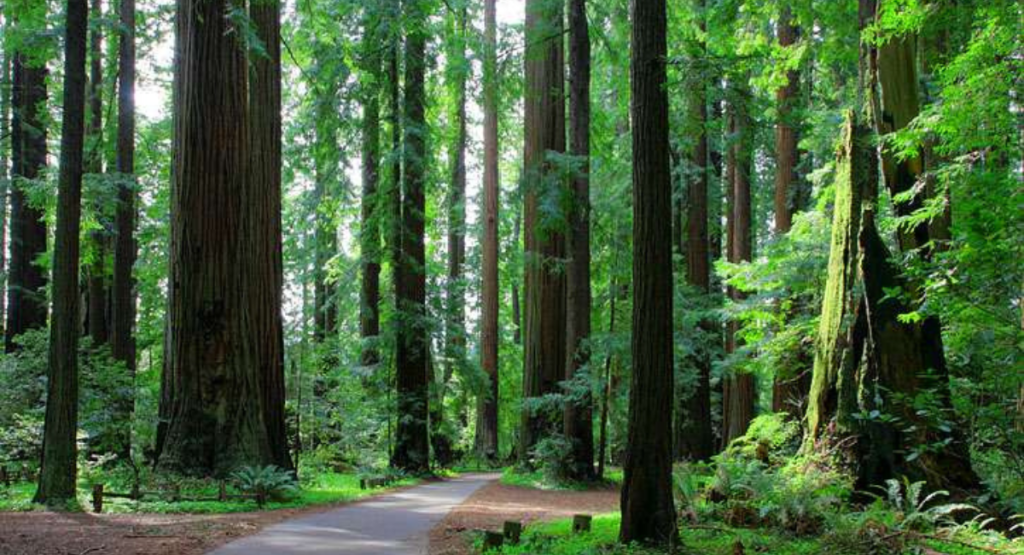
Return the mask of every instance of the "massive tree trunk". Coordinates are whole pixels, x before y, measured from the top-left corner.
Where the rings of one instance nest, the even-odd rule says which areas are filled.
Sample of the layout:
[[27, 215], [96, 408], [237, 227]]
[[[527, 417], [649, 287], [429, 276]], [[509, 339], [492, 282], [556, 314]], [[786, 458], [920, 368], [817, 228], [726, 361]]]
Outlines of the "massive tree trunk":
[[239, 285], [255, 279], [248, 273], [257, 245], [243, 246], [253, 240], [245, 235], [252, 214], [246, 204], [255, 201], [247, 196], [248, 154], [247, 58], [228, 15], [233, 5], [227, 0], [178, 0], [174, 158], [171, 207], [171, 269], [169, 299], [169, 334], [166, 369], [169, 375], [168, 406], [161, 411], [169, 418], [158, 464], [161, 469], [200, 475], [225, 474], [243, 465], [275, 463], [264, 421], [263, 377], [255, 343], [275, 341], [274, 337], [256, 337], [255, 315]]
[[[591, 328], [590, 239], [589, 161], [590, 151], [590, 47], [585, 0], [571, 0], [569, 4], [570, 130], [570, 153], [580, 161], [579, 172], [572, 177], [572, 200], [568, 216], [567, 251], [569, 256], [567, 285], [566, 380], [573, 380], [590, 363], [589, 342]], [[589, 375], [584, 383], [578, 384], [584, 391], [573, 391], [564, 411], [564, 434], [571, 443], [571, 451], [566, 466], [568, 478], [579, 481], [592, 480], [594, 476], [593, 451], [592, 399]]]
[[664, 0], [634, 0], [631, 45], [631, 62], [634, 222], [632, 372], [629, 409], [628, 442], [621, 498], [622, 520], [619, 537], [622, 542], [639, 542], [673, 546], [678, 543], [672, 487], [672, 421], [664, 412], [673, 406], [673, 313], [671, 223], [671, 178], [669, 158], [668, 99], [666, 88], [666, 6]]
[[475, 449], [478, 455], [491, 462], [495, 462], [499, 454], [498, 431], [499, 378], [498, 369], [499, 299], [499, 251], [498, 238], [499, 182], [498, 153], [498, 99], [496, 25], [496, 0], [485, 0], [484, 9], [483, 101], [484, 121], [483, 222], [482, 254], [481, 333], [480, 345], [482, 368], [487, 377], [487, 390], [478, 397]]
[[53, 258], [53, 323], [50, 330], [46, 410], [40, 476], [34, 502], [60, 506], [76, 497], [77, 455], [76, 439], [78, 410], [79, 268], [79, 249], [86, 93], [86, 50], [88, 19], [88, 5], [86, 0], [68, 0], [66, 16], [65, 59], [62, 130], [56, 229]]
[[378, 340], [380, 333], [380, 283], [381, 255], [378, 186], [380, 151], [380, 94], [376, 84], [380, 69], [380, 59], [376, 52], [379, 47], [380, 34], [375, 32], [378, 22], [367, 16], [364, 23], [363, 70], [365, 77], [363, 92], [362, 167], [362, 188], [360, 234], [361, 264], [362, 273], [360, 307], [361, 364], [366, 367], [375, 367], [379, 362]]
[[[523, 206], [525, 242], [524, 255], [524, 293], [525, 297], [523, 398], [527, 400], [559, 391], [558, 384], [565, 376], [566, 350], [566, 284], [564, 272], [558, 267], [565, 254], [565, 236], [542, 210], [541, 205], [550, 205], [563, 193], [564, 183], [547, 159], [549, 152], [561, 153], [565, 152], [565, 126], [563, 28], [563, 3], [544, 0], [528, 0], [526, 4], [525, 98]], [[536, 411], [524, 407], [520, 435], [519, 458], [529, 465], [531, 452], [538, 441], [561, 428], [550, 411]]]
[[[729, 254], [731, 262], [750, 261], [752, 257], [751, 200], [751, 187], [753, 152], [753, 130], [746, 103], [749, 98], [749, 90], [744, 82], [738, 84], [736, 94], [739, 98], [733, 104], [731, 116], [734, 122], [735, 140], [730, 159], [734, 164], [732, 171], [732, 195], [730, 229], [731, 241]], [[723, 445], [745, 434], [754, 415], [756, 392], [753, 373], [738, 371], [725, 378], [723, 400]], [[730, 322], [730, 340], [727, 344], [728, 352], [735, 352], [738, 340], [735, 336], [738, 326], [737, 322]], [[742, 300], [743, 294], [732, 287], [729, 294], [736, 300]]]
[[[45, 113], [47, 71], [45, 61], [21, 51], [15, 51], [13, 65], [12, 116], [12, 185], [10, 203], [10, 262], [7, 293], [8, 297], [7, 324], [5, 330], [5, 349], [7, 353], [16, 350], [15, 338], [28, 330], [45, 327], [47, 318], [46, 279], [43, 269], [37, 264], [37, 259], [46, 252], [47, 234], [44, 210], [31, 205], [26, 190], [30, 181], [38, 179], [47, 162], [46, 127], [43, 118]], [[36, 29], [42, 27], [42, 22], [17, 20], [22, 25]]]
[[403, 176], [401, 235], [401, 256], [399, 262], [398, 308], [401, 313], [397, 336], [396, 375], [398, 418], [395, 449], [391, 459], [392, 466], [414, 474], [429, 471], [428, 412], [428, 371], [429, 341], [426, 308], [426, 277], [424, 236], [425, 220], [426, 142], [427, 123], [425, 117], [425, 80], [427, 31], [424, 27], [429, 14], [425, 0], [406, 0], [403, 5], [406, 34], [405, 63]]
[[247, 269], [243, 309], [251, 320], [248, 340], [253, 350], [259, 375], [262, 379], [263, 417], [273, 464], [285, 469], [293, 468], [288, 448], [288, 439], [285, 418], [285, 379], [282, 304], [283, 287], [281, 170], [282, 166], [281, 61], [280, 0], [251, 0], [250, 17], [257, 35], [264, 45], [264, 54], [252, 54], [249, 99], [249, 176], [243, 198], [244, 224], [242, 239], [247, 248], [245, 264]]
[[[689, 109], [690, 122], [697, 134], [690, 156], [696, 175], [688, 181], [686, 228], [686, 255], [687, 283], [706, 295], [710, 294], [711, 279], [709, 248], [708, 211], [708, 155], [706, 81], [703, 69], [705, 64], [703, 59], [696, 59], [694, 65], [701, 70], [691, 70]], [[711, 362], [710, 349], [700, 348], [688, 361], [697, 374], [697, 388], [684, 394], [680, 400], [677, 420], [675, 448], [677, 459], [708, 460], [714, 453], [714, 441], [712, 427], [710, 378]], [[704, 0], [695, 0], [694, 5], [701, 19], [700, 28], [702, 33], [707, 28], [703, 20], [705, 7]], [[715, 323], [710, 321], [701, 322], [701, 329], [710, 335], [715, 330]], [[702, 43], [698, 46], [702, 55], [707, 47]]]
[[127, 365], [129, 371], [135, 372], [135, 342], [133, 332], [135, 316], [135, 299], [133, 269], [136, 257], [136, 245], [134, 237], [135, 221], [135, 198], [134, 153], [135, 117], [134, 102], [135, 80], [135, 0], [120, 0], [120, 21], [118, 89], [118, 119], [116, 165], [119, 179], [117, 189], [118, 200], [115, 218], [114, 266], [113, 271], [111, 321], [111, 345], [113, 357]]
[[[95, 23], [89, 33], [90, 71], [88, 86], [88, 97], [87, 150], [85, 158], [85, 172], [98, 177], [103, 171], [103, 159], [102, 94], [103, 84], [102, 27], [101, 20], [103, 16], [102, 0], [92, 0], [91, 16]], [[86, 313], [88, 334], [96, 346], [106, 343], [108, 337], [106, 259], [107, 251], [106, 212], [105, 207], [110, 200], [101, 196], [93, 199], [93, 210], [100, 227], [90, 234], [93, 252], [93, 260], [88, 269], [87, 292], [88, 304]]]
[[[788, 232], [792, 225], [792, 215], [803, 208], [806, 201], [805, 185], [799, 175], [800, 155], [798, 148], [801, 124], [800, 99], [801, 72], [798, 68], [787, 72], [785, 85], [775, 91], [778, 118], [775, 128], [776, 169], [775, 174], [774, 205], [775, 231], [779, 236]], [[810, 385], [809, 374], [805, 372], [794, 372], [792, 368], [781, 367], [776, 369], [773, 385], [772, 408], [774, 412], [788, 412], [795, 420], [801, 417], [800, 408]], [[792, 47], [798, 39], [800, 31], [794, 24], [790, 7], [784, 6], [780, 15], [777, 28], [778, 45], [784, 48]]]

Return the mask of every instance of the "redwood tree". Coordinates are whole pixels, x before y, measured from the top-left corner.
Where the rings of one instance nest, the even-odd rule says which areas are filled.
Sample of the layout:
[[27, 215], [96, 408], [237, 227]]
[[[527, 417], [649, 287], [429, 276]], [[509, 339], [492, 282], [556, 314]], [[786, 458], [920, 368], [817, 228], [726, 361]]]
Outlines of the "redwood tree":
[[669, 155], [669, 118], [666, 70], [666, 6], [664, 0], [634, 0], [631, 42], [631, 64], [633, 167], [633, 298], [632, 371], [628, 425], [628, 440], [621, 497], [620, 541], [675, 545], [678, 539], [672, 488], [672, 422], [665, 411], [673, 405], [673, 352], [671, 186]]
[[[37, 259], [46, 252], [47, 236], [44, 209], [31, 205], [26, 189], [29, 181], [38, 179], [46, 164], [47, 150], [47, 126], [44, 119], [45, 112], [47, 70], [44, 59], [26, 48], [14, 52], [12, 88], [12, 183], [10, 203], [10, 258], [8, 282], [7, 324], [5, 328], [5, 350], [10, 353], [16, 349], [15, 338], [28, 330], [45, 327], [47, 318], [47, 305], [44, 288], [46, 279], [43, 269], [37, 263]], [[27, 13], [13, 19], [32, 35], [27, 45], [34, 44], [37, 35], [42, 33], [44, 11], [29, 19]]]
[[498, 366], [499, 312], [498, 231], [499, 187], [498, 148], [498, 118], [496, 30], [496, 0], [484, 0], [483, 106], [484, 116], [483, 222], [483, 235], [481, 245], [482, 271], [480, 340], [481, 366], [487, 377], [487, 390], [478, 397], [475, 447], [477, 454], [492, 462], [498, 455], [498, 406], [499, 384]]
[[116, 166], [118, 174], [117, 196], [118, 200], [115, 217], [115, 231], [113, 279], [111, 293], [112, 300], [111, 317], [111, 345], [113, 357], [126, 364], [130, 371], [135, 370], [135, 342], [133, 332], [135, 316], [135, 300], [133, 270], [136, 257], [136, 244], [134, 236], [135, 220], [135, 198], [134, 153], [135, 116], [134, 103], [135, 77], [135, 0], [120, 0], [119, 16], [121, 33], [118, 44], [119, 67], [118, 76], [118, 122], [116, 152]]
[[380, 123], [379, 82], [380, 58], [377, 54], [379, 35], [377, 31], [379, 23], [374, 16], [367, 14], [364, 22], [363, 51], [363, 92], [362, 167], [362, 189], [360, 231], [361, 265], [362, 271], [360, 309], [360, 335], [362, 340], [361, 365], [369, 367], [375, 367], [379, 361], [377, 342], [380, 331], [380, 271], [381, 267], [380, 224], [378, 213], [378, 186], [380, 151]]
[[[102, 19], [103, 15], [102, 0], [92, 0], [91, 16], [94, 21], [89, 33], [89, 46], [90, 68], [87, 91], [88, 95], [87, 146], [85, 158], [85, 172], [97, 177], [103, 173], [103, 130], [102, 121], [103, 101], [102, 97], [103, 81]], [[88, 334], [95, 345], [106, 343], [109, 333], [107, 313], [107, 281], [105, 260], [107, 252], [106, 211], [105, 206], [110, 200], [100, 193], [92, 202], [92, 207], [100, 228], [91, 232], [90, 236], [93, 252], [93, 259], [87, 271], [87, 302], [86, 313]]]
[[264, 423], [263, 375], [254, 342], [276, 340], [272, 337], [257, 337], [254, 323], [257, 318], [239, 284], [252, 284], [256, 276], [249, 275], [254, 251], [263, 248], [263, 242], [245, 236], [252, 215], [246, 213], [245, 203], [254, 203], [247, 180], [249, 124], [247, 98], [248, 61], [228, 15], [234, 6], [229, 0], [179, 0], [176, 32], [174, 164], [172, 174], [170, 280], [166, 360], [167, 384], [162, 412], [168, 419], [158, 463], [159, 468], [197, 474], [225, 474], [240, 466], [275, 462]]
[[398, 419], [395, 448], [391, 460], [392, 466], [410, 472], [419, 473], [429, 471], [428, 418], [428, 371], [429, 341], [426, 309], [425, 224], [426, 139], [425, 84], [428, 2], [424, 0], [406, 0], [403, 4], [406, 31], [404, 91], [404, 134], [402, 195], [401, 250], [399, 262], [398, 307], [401, 314], [397, 337], [396, 380]]
[[[702, 42], [696, 46], [701, 56], [692, 60], [694, 67], [690, 73], [689, 122], [697, 134], [689, 158], [695, 175], [689, 179], [686, 208], [686, 282], [705, 295], [710, 294], [711, 286], [708, 216], [708, 154], [706, 80], [704, 73], [706, 45]], [[697, 374], [697, 386], [680, 400], [675, 450], [679, 459], [706, 460], [714, 454], [714, 440], [712, 428], [710, 375], [711, 367], [710, 348], [699, 347], [689, 361]], [[704, 0], [694, 0], [694, 7], [700, 20], [701, 35], [706, 28], [704, 21]], [[701, 329], [713, 334], [716, 326], [712, 321], [701, 322]]]
[[[565, 238], [557, 223], [541, 211], [541, 204], [550, 206], [563, 192], [562, 178], [548, 160], [549, 154], [565, 152], [565, 106], [564, 99], [563, 10], [562, 3], [548, 0], [526, 0], [526, 37], [524, 102], [524, 149], [523, 204], [525, 242], [524, 269], [524, 361], [523, 396], [525, 401], [558, 391], [558, 383], [565, 378], [566, 348], [566, 282], [564, 272], [557, 266], [565, 256]], [[528, 406], [523, 408], [518, 457], [528, 464], [531, 452], [537, 441], [557, 430], [557, 424], [548, 413]]]
[[241, 238], [248, 250], [244, 264], [248, 280], [243, 288], [244, 297], [241, 309], [250, 317], [248, 340], [262, 384], [263, 418], [273, 463], [288, 470], [293, 467], [289, 453], [285, 417], [285, 382], [282, 304], [283, 287], [281, 170], [282, 166], [281, 70], [280, 0], [251, 0], [250, 17], [257, 35], [263, 43], [264, 52], [251, 55], [251, 77], [249, 93], [249, 173], [242, 205], [244, 226]]
[[[590, 363], [588, 344], [591, 328], [590, 240], [589, 162], [590, 148], [590, 45], [585, 0], [570, 0], [568, 17], [569, 33], [570, 100], [570, 151], [580, 165], [572, 177], [571, 200], [568, 216], [567, 250], [569, 257], [567, 280], [566, 380], [572, 380]], [[567, 463], [567, 474], [570, 479], [585, 481], [594, 478], [594, 447], [590, 382], [587, 378], [583, 384], [577, 384], [581, 391], [571, 391], [564, 412], [564, 434], [572, 446]]]
[[54, 240], [52, 288], [53, 302], [53, 321], [50, 331], [47, 390], [41, 466], [34, 502], [55, 505], [74, 500], [76, 495], [77, 455], [79, 300], [79, 242], [86, 100], [86, 50], [88, 19], [88, 0], [68, 0], [66, 17], [64, 87], [56, 234]]

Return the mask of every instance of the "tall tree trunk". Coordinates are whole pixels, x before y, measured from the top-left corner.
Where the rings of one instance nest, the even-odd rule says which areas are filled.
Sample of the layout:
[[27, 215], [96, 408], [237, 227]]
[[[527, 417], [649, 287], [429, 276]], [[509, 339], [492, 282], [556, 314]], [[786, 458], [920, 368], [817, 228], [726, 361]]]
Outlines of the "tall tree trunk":
[[[329, 276], [328, 266], [338, 251], [337, 224], [335, 218], [335, 199], [341, 170], [337, 135], [338, 129], [338, 112], [337, 83], [334, 75], [329, 73], [322, 81], [313, 85], [316, 97], [314, 111], [316, 115], [314, 154], [314, 256], [315, 260], [313, 272], [314, 284], [314, 337], [318, 343], [335, 336], [337, 326], [336, 287], [334, 279]], [[321, 60], [331, 55], [327, 44], [317, 41], [314, 47], [314, 56]]]
[[171, 405], [163, 410], [169, 419], [158, 463], [159, 468], [200, 475], [223, 475], [241, 466], [275, 462], [264, 422], [263, 378], [254, 343], [274, 341], [274, 337], [257, 337], [254, 323], [255, 317], [238, 285], [255, 279], [248, 272], [256, 245], [241, 249], [252, 213], [248, 196], [249, 126], [247, 99], [247, 60], [228, 15], [233, 5], [227, 0], [178, 0], [174, 158], [171, 207], [171, 268], [168, 315], [170, 336], [165, 354], [171, 387], [167, 397]]
[[[608, 426], [611, 400], [613, 393], [613, 365], [614, 357], [610, 351], [605, 359], [604, 370], [604, 377], [602, 383], [602, 392], [601, 408], [599, 420], [599, 441], [597, 459], [597, 479], [601, 480], [604, 476], [608, 437]], [[619, 295], [619, 287], [616, 281], [617, 274], [613, 267], [609, 287], [609, 335], [613, 335], [615, 331], [616, 315], [616, 300]]]
[[[520, 297], [520, 279], [514, 279], [511, 285], [512, 307], [513, 331], [513, 342], [517, 345], [522, 345], [522, 325]], [[519, 249], [522, 218], [522, 206], [516, 207], [516, 213], [513, 224], [513, 228], [512, 243], [513, 249]]]
[[78, 409], [79, 241], [86, 99], [86, 50], [88, 19], [88, 0], [68, 0], [66, 17], [64, 88], [57, 218], [53, 262], [53, 322], [50, 331], [46, 410], [40, 476], [34, 502], [58, 506], [76, 498], [77, 458], [76, 438]]
[[484, 0], [483, 104], [484, 118], [483, 224], [482, 252], [481, 337], [480, 341], [481, 367], [487, 377], [487, 391], [477, 398], [477, 422], [475, 448], [477, 454], [490, 462], [495, 462], [499, 454], [498, 425], [499, 378], [498, 367], [499, 309], [499, 242], [498, 229], [499, 213], [498, 122], [498, 98], [496, 24], [496, 0]]
[[116, 210], [113, 281], [112, 288], [111, 347], [114, 358], [125, 363], [133, 374], [136, 366], [133, 328], [135, 319], [135, 299], [133, 269], [136, 257], [136, 243], [134, 238], [136, 185], [134, 172], [135, 136], [135, 107], [134, 102], [135, 80], [135, 0], [120, 0], [120, 22], [118, 88], [118, 119], [116, 165], [119, 179], [117, 189], [118, 201]]
[[363, 126], [362, 133], [362, 197], [360, 231], [361, 264], [362, 274], [360, 308], [361, 364], [366, 367], [375, 367], [379, 363], [378, 338], [380, 334], [380, 283], [381, 255], [378, 186], [380, 151], [380, 107], [377, 80], [380, 70], [380, 59], [376, 54], [379, 44], [380, 34], [376, 32], [378, 22], [367, 15], [364, 23], [363, 70], [367, 78], [364, 84]]
[[424, 236], [425, 222], [426, 142], [427, 125], [425, 117], [425, 80], [427, 31], [424, 27], [429, 16], [426, 0], [406, 0], [403, 4], [406, 39], [405, 57], [404, 130], [401, 248], [398, 306], [401, 314], [397, 337], [396, 380], [398, 419], [395, 448], [391, 461], [392, 466], [410, 472], [419, 473], [429, 471], [428, 412], [428, 326], [426, 310], [426, 277]]
[[[47, 238], [44, 209], [30, 205], [26, 189], [30, 181], [38, 179], [46, 163], [47, 155], [45, 113], [47, 71], [45, 61], [20, 51], [15, 51], [13, 64], [12, 171], [12, 186], [10, 202], [10, 264], [7, 289], [8, 297], [7, 324], [5, 330], [5, 350], [10, 353], [18, 348], [14, 339], [28, 330], [45, 327], [47, 318], [46, 279], [43, 269], [37, 264], [37, 259], [46, 252]], [[41, 33], [43, 22], [14, 19], [19, 24]]]
[[[97, 176], [103, 173], [103, 131], [102, 120], [103, 58], [101, 22], [103, 15], [102, 0], [92, 0], [91, 16], [95, 23], [89, 33], [90, 71], [88, 86], [88, 96], [87, 151], [85, 159], [85, 172]], [[100, 228], [91, 232], [90, 237], [93, 247], [93, 259], [88, 271], [88, 302], [87, 311], [88, 333], [94, 345], [101, 345], [107, 342], [108, 334], [106, 266], [105, 262], [107, 252], [106, 211], [105, 207], [109, 200], [100, 195], [93, 199], [93, 209]]]
[[[693, 71], [690, 84], [689, 119], [697, 134], [691, 155], [691, 164], [696, 170], [697, 175], [688, 182], [686, 226], [686, 252], [687, 282], [707, 296], [711, 292], [708, 217], [708, 155], [706, 82], [703, 55], [707, 47], [702, 43], [698, 45], [701, 56], [694, 65], [701, 70]], [[676, 441], [675, 446], [678, 459], [707, 460], [714, 454], [714, 442], [712, 426], [710, 376], [711, 365], [710, 348], [700, 348], [688, 361], [697, 373], [697, 387], [680, 398]], [[701, 35], [706, 28], [704, 19], [705, 0], [694, 0], [694, 7], [700, 18]], [[715, 322], [705, 321], [700, 323], [701, 333], [714, 334]]]
[[[799, 175], [800, 155], [798, 148], [801, 124], [800, 99], [801, 72], [798, 68], [787, 72], [785, 85], [776, 90], [776, 104], [778, 115], [775, 130], [776, 167], [775, 176], [774, 203], [775, 233], [781, 236], [791, 229], [793, 213], [803, 208], [805, 193], [801, 190], [806, 188]], [[773, 385], [772, 408], [773, 412], [787, 412], [795, 419], [800, 420], [800, 408], [810, 386], [809, 374], [799, 371], [795, 376], [793, 370], [784, 366], [776, 369]], [[801, 32], [794, 24], [790, 7], [784, 6], [780, 15], [777, 30], [778, 45], [784, 48], [793, 47]]]
[[[744, 81], [738, 84], [736, 91], [737, 101], [733, 103], [732, 116], [735, 126], [735, 140], [732, 157], [735, 165], [733, 169], [731, 217], [732, 234], [730, 261], [735, 262], [750, 261], [752, 257], [751, 194], [753, 128], [746, 104], [749, 97], [749, 88], [745, 85], [745, 77], [741, 77]], [[725, 445], [744, 434], [754, 416], [756, 393], [753, 373], [736, 372], [724, 379], [723, 412], [723, 444]], [[738, 340], [735, 336], [738, 326], [737, 322], [729, 322], [732, 340], [726, 347], [733, 353], [738, 346]], [[732, 299], [741, 300], [744, 296], [738, 291], [731, 288]]]
[[[566, 346], [566, 275], [556, 266], [565, 256], [565, 237], [554, 224], [546, 219], [540, 207], [561, 196], [564, 185], [547, 159], [548, 152], [565, 153], [565, 126], [563, 28], [563, 3], [544, 0], [526, 0], [526, 19], [524, 161], [524, 293], [525, 297], [523, 398], [528, 399], [559, 391], [558, 383], [565, 378]], [[532, 449], [540, 439], [548, 436], [561, 427], [550, 413], [525, 408], [522, 413], [519, 453], [520, 460], [528, 464]]]
[[634, 220], [632, 374], [629, 409], [628, 442], [621, 498], [622, 520], [619, 539], [624, 543], [637, 542], [674, 546], [678, 543], [672, 487], [672, 418], [666, 418], [665, 409], [673, 406], [673, 317], [671, 215], [671, 180], [669, 154], [669, 115], [666, 85], [666, 6], [664, 0], [634, 0], [631, 45], [631, 62]]
[[583, 391], [571, 393], [573, 397], [579, 395], [579, 400], [571, 399], [566, 403], [564, 413], [564, 434], [572, 446], [567, 466], [567, 477], [580, 482], [594, 479], [593, 446], [592, 398], [589, 377], [581, 370], [589, 366], [590, 356], [588, 344], [591, 328], [590, 239], [590, 191], [589, 184], [590, 162], [590, 43], [585, 0], [570, 0], [568, 18], [569, 31], [570, 103], [570, 153], [580, 161], [579, 171], [572, 178], [572, 201], [568, 216], [567, 251], [569, 255], [567, 287], [566, 381], [584, 375]]
[[[11, 180], [9, 171], [10, 149], [13, 145], [11, 138], [10, 116], [12, 99], [11, 94], [11, 51], [0, 47], [0, 55], [3, 61], [0, 65], [0, 334], [6, 323], [6, 303], [2, 295], [6, 290], [7, 278], [7, 251], [6, 247], [8, 227], [8, 200]], [[8, 18], [2, 28], [6, 31], [10, 26], [11, 22]]]
[[250, 17], [256, 33], [264, 45], [264, 54], [252, 54], [249, 99], [249, 174], [242, 206], [245, 218], [244, 244], [248, 246], [246, 265], [249, 280], [246, 284], [243, 309], [251, 319], [250, 337], [259, 375], [262, 379], [263, 418], [273, 463], [282, 469], [292, 469], [285, 418], [285, 378], [282, 303], [283, 286], [281, 170], [282, 166], [281, 51], [280, 0], [253, 0], [250, 4]]

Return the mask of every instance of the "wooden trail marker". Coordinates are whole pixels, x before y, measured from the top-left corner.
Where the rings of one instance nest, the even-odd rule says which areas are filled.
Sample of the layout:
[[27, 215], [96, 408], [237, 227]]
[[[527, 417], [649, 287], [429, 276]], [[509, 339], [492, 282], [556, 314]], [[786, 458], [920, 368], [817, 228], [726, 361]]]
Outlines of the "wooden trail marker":
[[572, 530], [574, 534], [586, 533], [591, 531], [592, 517], [589, 515], [584, 515], [580, 514], [573, 517]]
[[523, 527], [521, 523], [516, 521], [505, 521], [503, 527], [503, 535], [505, 540], [514, 545], [519, 544]]
[[92, 502], [93, 508], [95, 513], [101, 513], [103, 509], [104, 485], [102, 483], [93, 485], [92, 496]]

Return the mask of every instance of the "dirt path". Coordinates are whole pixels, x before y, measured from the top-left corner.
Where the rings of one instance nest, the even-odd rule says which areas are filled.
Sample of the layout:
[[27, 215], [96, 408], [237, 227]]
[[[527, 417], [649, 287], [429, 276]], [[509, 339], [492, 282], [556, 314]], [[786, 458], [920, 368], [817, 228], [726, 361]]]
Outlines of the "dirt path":
[[469, 531], [484, 529], [500, 530], [505, 520], [518, 520], [526, 524], [569, 517], [575, 514], [598, 514], [616, 511], [619, 507], [619, 492], [617, 486], [585, 491], [540, 490], [493, 483], [479, 490], [463, 503], [454, 509], [430, 532], [429, 555], [471, 555]]

